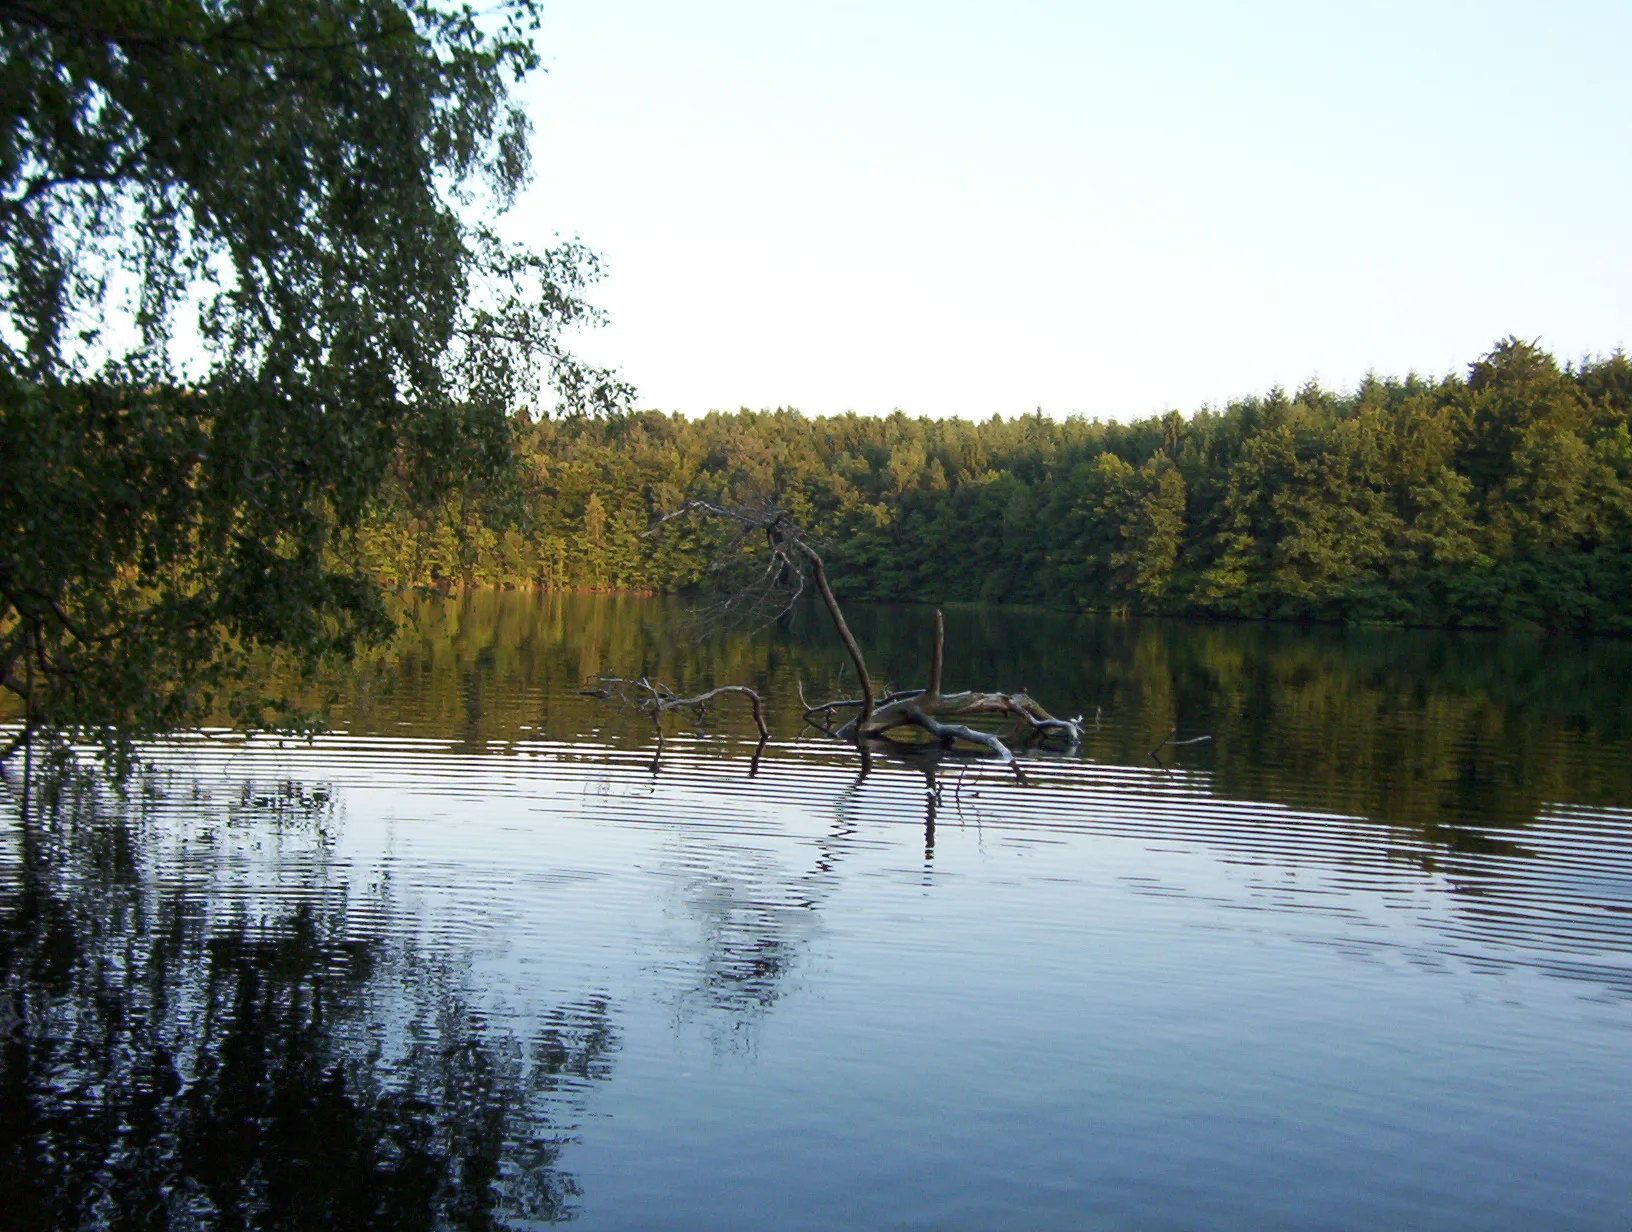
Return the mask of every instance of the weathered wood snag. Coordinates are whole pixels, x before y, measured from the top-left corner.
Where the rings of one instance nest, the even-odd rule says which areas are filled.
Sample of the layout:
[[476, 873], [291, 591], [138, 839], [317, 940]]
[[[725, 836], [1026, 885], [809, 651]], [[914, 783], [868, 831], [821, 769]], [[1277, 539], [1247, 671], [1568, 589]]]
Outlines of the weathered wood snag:
[[[725, 519], [738, 527], [738, 534], [726, 545], [723, 560], [738, 564], [756, 537], [762, 535], [770, 556], [764, 570], [751, 576], [747, 587], [737, 592], [738, 604], [760, 612], [786, 613], [805, 591], [808, 580], [819, 594], [856, 672], [861, 697], [811, 704], [802, 697], [805, 721], [830, 736], [859, 743], [874, 739], [892, 739], [909, 729], [920, 730], [947, 748], [961, 741], [985, 748], [1007, 763], [1015, 761], [1009, 744], [1035, 743], [1058, 738], [1075, 748], [1082, 739], [1081, 719], [1056, 719], [1024, 692], [943, 692], [944, 619], [937, 610], [928, 686], [877, 697], [861, 650], [828, 583], [822, 558], [810, 538], [784, 510], [771, 506], [744, 510], [697, 499], [658, 520], [648, 535], [677, 518], [694, 515]], [[968, 726], [963, 719], [994, 718], [1014, 720], [1007, 738]], [[853, 711], [853, 716], [837, 726], [839, 718]]]
[[[948, 693], [941, 690], [944, 658], [944, 617], [937, 609], [928, 687], [891, 694], [873, 708], [859, 709], [855, 717], [835, 730], [816, 723], [836, 737], [855, 740], [884, 737], [907, 728], [918, 728], [946, 747], [961, 741], [987, 748], [1005, 762], [1014, 760], [1009, 743], [1033, 743], [1062, 736], [1072, 748], [1081, 743], [1081, 719], [1057, 719], [1024, 692], [1013, 693], [964, 691]], [[1014, 725], [1006, 738], [968, 726], [963, 720], [983, 717], [1011, 718]], [[806, 718], [814, 723], [816, 715], [832, 715], [853, 702], [826, 703], [806, 709]]]
[[650, 769], [658, 774], [665, 744], [662, 722], [663, 715], [678, 710], [689, 710], [699, 723], [705, 716], [711, 703], [720, 696], [742, 696], [748, 699], [759, 734], [749, 773], [751, 777], [757, 774], [760, 757], [768, 742], [770, 733], [764, 717], [762, 699], [754, 689], [740, 685], [723, 685], [691, 697], [681, 697], [666, 685], [643, 677], [637, 681], [623, 678], [596, 676], [593, 686], [579, 690], [580, 694], [619, 704], [623, 708], [650, 715], [656, 739], [656, 747]]
[[761, 698], [755, 690], [743, 685], [724, 685], [692, 697], [681, 697], [666, 685], [643, 678], [637, 681], [614, 677], [595, 677], [595, 684], [579, 691], [581, 695], [619, 703], [626, 707], [651, 716], [660, 747], [663, 741], [661, 719], [664, 714], [675, 710], [688, 709], [699, 719], [705, 714], [711, 702], [723, 695], [741, 695], [749, 700], [762, 745], [769, 737], [769, 730], [764, 718]]

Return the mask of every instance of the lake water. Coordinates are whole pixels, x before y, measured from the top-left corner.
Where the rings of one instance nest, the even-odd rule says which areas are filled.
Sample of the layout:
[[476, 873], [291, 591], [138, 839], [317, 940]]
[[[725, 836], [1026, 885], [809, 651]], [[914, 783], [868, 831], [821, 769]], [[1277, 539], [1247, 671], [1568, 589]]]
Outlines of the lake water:
[[[753, 635], [702, 632], [666, 600], [490, 593], [422, 605], [399, 645], [339, 681], [334, 733], [307, 743], [216, 734], [158, 745], [123, 796], [87, 778], [59, 789], [39, 824], [22, 826], [13, 782], [0, 850], [0, 1224], [13, 1227], [522, 1228], [574, 1218], [583, 1229], [1632, 1229], [1632, 642], [1115, 621], [981, 607], [947, 611], [947, 687], [1019, 687], [1090, 728], [1079, 753], [1027, 755], [1024, 782], [983, 756], [857, 752], [799, 728], [799, 697], [843, 694], [843, 653], [817, 614]], [[650, 721], [577, 694], [595, 673], [658, 678], [681, 690], [748, 682], [766, 694], [773, 739], [758, 754], [749, 715], [727, 700], [698, 727], [674, 715], [658, 760]], [[934, 620], [927, 609], [857, 609], [852, 618], [876, 676], [921, 684]]]

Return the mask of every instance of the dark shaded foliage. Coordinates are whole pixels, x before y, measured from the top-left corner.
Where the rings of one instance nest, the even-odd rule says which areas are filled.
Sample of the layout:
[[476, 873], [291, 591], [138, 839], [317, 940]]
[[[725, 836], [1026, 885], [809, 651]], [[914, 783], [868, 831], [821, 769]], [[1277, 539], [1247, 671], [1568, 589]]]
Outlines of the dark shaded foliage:
[[268, 717], [242, 669], [249, 649], [281, 650], [309, 662], [344, 654], [390, 628], [374, 586], [336, 555], [389, 473], [409, 498], [434, 501], [451, 483], [501, 475], [509, 461], [509, 414], [534, 397], [546, 372], [567, 405], [602, 411], [624, 391], [608, 374], [581, 369], [561, 347], [562, 331], [596, 316], [579, 294], [596, 272], [595, 258], [573, 242], [539, 253], [503, 244], [491, 227], [528, 175], [526, 124], [511, 90], [536, 63], [537, 0], [505, 0], [484, 13], [434, 0], [3, 0], [0, 4], [0, 639], [0, 689], [26, 701], [37, 725], [118, 739], [193, 722], [229, 697], [245, 722]]

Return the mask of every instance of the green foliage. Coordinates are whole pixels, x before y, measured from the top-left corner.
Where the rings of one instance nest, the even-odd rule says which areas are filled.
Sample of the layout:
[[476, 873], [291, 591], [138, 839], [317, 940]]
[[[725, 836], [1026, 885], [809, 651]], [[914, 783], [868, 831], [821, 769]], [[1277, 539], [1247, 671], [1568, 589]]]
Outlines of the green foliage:
[[517, 426], [514, 520], [500, 535], [482, 540], [478, 492], [426, 519], [399, 505], [379, 508], [358, 567], [390, 582], [668, 591], [703, 585], [711, 546], [708, 526], [676, 525], [649, 539], [639, 535], [654, 517], [695, 496], [745, 504], [774, 497], [825, 539], [833, 584], [847, 597], [889, 600], [1002, 600], [1084, 610], [1481, 627], [1527, 625], [1632, 633], [1632, 364], [1620, 355], [1566, 369], [1536, 347], [1509, 339], [1471, 367], [1467, 380], [1368, 380], [1346, 397], [1311, 386], [1200, 412], [1124, 424], [1033, 416], [987, 422], [750, 412], [687, 419], [653, 413]]
[[365, 533], [384, 482], [402, 507], [445, 514], [453, 485], [486, 481], [487, 507], [462, 514], [489, 529], [453, 544], [452, 568], [493, 550], [510, 458], [510, 417], [548, 373], [567, 407], [605, 411], [628, 392], [608, 374], [579, 368], [561, 345], [562, 331], [595, 318], [580, 294], [597, 273], [594, 258], [573, 242], [540, 254], [502, 244], [490, 226], [527, 176], [526, 123], [510, 91], [536, 63], [537, 0], [510, 0], [482, 14], [425, 0], [73, 0], [50, 4], [19, 0], [0, 5], [0, 458], [0, 680], [41, 726], [123, 737], [197, 720], [230, 693], [243, 719], [263, 721], [267, 701], [244, 688], [246, 651], [281, 650], [309, 663], [350, 650], [389, 628], [375, 582], [344, 562], [344, 549]]

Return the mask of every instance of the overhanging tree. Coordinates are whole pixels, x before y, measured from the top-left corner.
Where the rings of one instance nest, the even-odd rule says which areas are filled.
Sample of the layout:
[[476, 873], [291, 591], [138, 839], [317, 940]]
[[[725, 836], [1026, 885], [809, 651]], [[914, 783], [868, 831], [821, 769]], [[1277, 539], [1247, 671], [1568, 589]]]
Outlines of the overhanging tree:
[[348, 536], [389, 474], [421, 499], [507, 465], [510, 413], [537, 395], [534, 373], [548, 373], [565, 408], [604, 411], [628, 395], [614, 375], [578, 365], [562, 344], [562, 331], [595, 318], [581, 293], [598, 272], [594, 256], [574, 242], [541, 253], [503, 243], [493, 226], [528, 176], [528, 130], [513, 89], [537, 64], [538, 0], [510, 0], [488, 11], [413, 0], [0, 0], [0, 684], [26, 707], [31, 728], [87, 734], [110, 743], [192, 722], [228, 702], [250, 723], [266, 721], [269, 699], [249, 688], [245, 666], [254, 651], [288, 652], [308, 665], [389, 628], [377, 586], [345, 561]]

